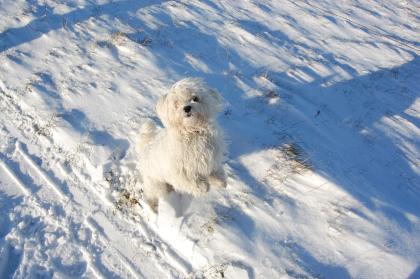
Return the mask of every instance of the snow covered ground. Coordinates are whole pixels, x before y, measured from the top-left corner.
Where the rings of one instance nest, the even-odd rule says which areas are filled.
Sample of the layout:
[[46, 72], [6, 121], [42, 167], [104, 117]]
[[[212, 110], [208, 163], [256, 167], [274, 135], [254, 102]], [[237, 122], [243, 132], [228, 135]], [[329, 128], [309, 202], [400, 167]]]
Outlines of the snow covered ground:
[[[181, 1], [37, 0], [2, 0], [0, 4], [0, 278], [411, 278], [420, 278], [420, 7], [419, 1], [248, 0], [242, 1], [185, 0]], [[225, 106], [219, 120], [231, 140], [226, 168], [229, 176], [227, 189], [212, 189], [208, 196], [195, 199], [175, 193], [163, 202], [157, 217], [142, 209], [136, 166], [139, 162], [134, 150], [137, 132], [147, 118], [157, 120], [153, 106], [174, 82], [186, 76], [200, 76], [223, 94]]]

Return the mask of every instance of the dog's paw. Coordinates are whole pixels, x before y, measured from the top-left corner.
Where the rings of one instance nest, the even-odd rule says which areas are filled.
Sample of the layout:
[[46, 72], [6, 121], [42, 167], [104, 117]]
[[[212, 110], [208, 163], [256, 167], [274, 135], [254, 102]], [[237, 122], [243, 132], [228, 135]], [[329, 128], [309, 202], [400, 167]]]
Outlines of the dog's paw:
[[221, 188], [226, 188], [227, 186], [227, 184], [226, 179], [218, 177], [219, 176], [214, 175], [210, 175], [209, 180], [211, 185]]
[[209, 186], [210, 188], [209, 182], [206, 180], [202, 180], [197, 183], [197, 195], [202, 195], [208, 192], [209, 190]]

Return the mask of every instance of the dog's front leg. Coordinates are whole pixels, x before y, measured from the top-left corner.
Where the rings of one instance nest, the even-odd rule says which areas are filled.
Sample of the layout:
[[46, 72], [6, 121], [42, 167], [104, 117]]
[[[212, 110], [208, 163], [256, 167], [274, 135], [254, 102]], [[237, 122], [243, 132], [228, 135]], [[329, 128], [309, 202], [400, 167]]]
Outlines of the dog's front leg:
[[209, 190], [210, 185], [208, 179], [200, 175], [196, 181], [196, 186], [197, 184], [198, 192], [201, 194], [199, 195], [207, 193]]
[[179, 189], [182, 191], [182, 190], [194, 196], [200, 196], [208, 192], [209, 188], [209, 181], [203, 176], [200, 175], [192, 178], [184, 176], [180, 182], [180, 186], [181, 185], [185, 186]]
[[166, 183], [147, 178], [144, 178], [143, 185], [143, 192], [147, 203], [154, 212], [156, 213], [158, 212], [159, 198], [165, 197], [167, 194], [173, 190], [171, 186]]

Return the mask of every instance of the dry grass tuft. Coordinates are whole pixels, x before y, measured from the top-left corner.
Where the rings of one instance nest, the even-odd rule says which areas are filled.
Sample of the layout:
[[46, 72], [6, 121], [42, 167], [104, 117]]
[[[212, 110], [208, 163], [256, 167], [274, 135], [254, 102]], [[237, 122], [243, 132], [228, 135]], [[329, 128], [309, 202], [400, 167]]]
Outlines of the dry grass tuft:
[[276, 182], [283, 183], [292, 175], [298, 174], [302, 174], [307, 171], [312, 169], [309, 159], [307, 155], [299, 145], [295, 143], [285, 143], [280, 146], [273, 149], [274, 157], [274, 162], [267, 171], [267, 174], [264, 180], [266, 182], [270, 180], [275, 180]]
[[140, 206], [139, 199], [139, 197], [138, 197], [132, 193], [124, 189], [120, 194], [119, 198], [116, 202], [116, 208], [121, 211], [122, 211], [128, 208], [133, 208], [137, 206]]
[[188, 279], [218, 279], [225, 278], [225, 274], [224, 274], [228, 266], [228, 264], [219, 264], [217, 265], [213, 265], [203, 269], [195, 272], [191, 274], [186, 277]]
[[307, 156], [299, 145], [295, 143], [286, 143], [281, 146], [280, 149], [284, 155], [287, 161], [291, 162], [293, 166], [292, 171], [293, 169], [293, 173], [297, 173], [300, 174], [304, 172], [305, 171], [310, 170], [312, 169], [311, 165]]

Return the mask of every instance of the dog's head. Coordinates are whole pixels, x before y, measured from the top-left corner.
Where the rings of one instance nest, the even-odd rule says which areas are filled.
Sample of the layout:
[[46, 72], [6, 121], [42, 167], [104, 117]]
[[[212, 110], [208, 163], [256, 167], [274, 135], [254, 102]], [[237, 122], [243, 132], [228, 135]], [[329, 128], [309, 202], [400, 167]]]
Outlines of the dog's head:
[[197, 78], [186, 78], [177, 82], [171, 87], [170, 92], [159, 99], [156, 109], [158, 115], [165, 127], [169, 128], [172, 127], [187, 130], [203, 127], [208, 123], [214, 121], [218, 112], [221, 110], [221, 98], [218, 92], [210, 87], [203, 81]]

